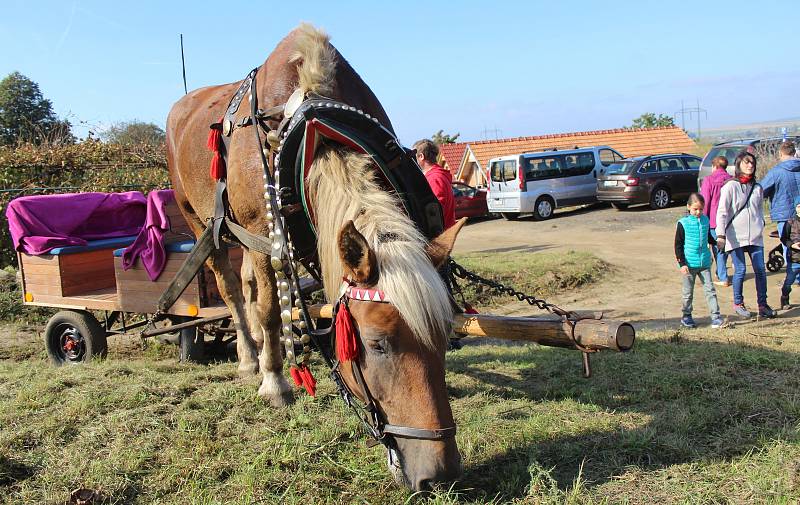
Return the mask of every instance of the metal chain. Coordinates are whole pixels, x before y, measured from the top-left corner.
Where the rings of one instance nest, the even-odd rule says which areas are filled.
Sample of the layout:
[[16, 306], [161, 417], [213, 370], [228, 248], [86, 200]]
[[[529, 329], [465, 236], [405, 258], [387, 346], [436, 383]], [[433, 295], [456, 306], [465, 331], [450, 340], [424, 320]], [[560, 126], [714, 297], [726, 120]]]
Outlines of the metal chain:
[[453, 275], [474, 284], [482, 284], [487, 286], [493, 290], [506, 295], [515, 297], [519, 300], [560, 316], [566, 319], [577, 316], [573, 312], [565, 310], [543, 299], [540, 299], [533, 295], [528, 295], [519, 291], [514, 288], [481, 276], [469, 271], [464, 267], [460, 265], [450, 258], [449, 263], [450, 270]]

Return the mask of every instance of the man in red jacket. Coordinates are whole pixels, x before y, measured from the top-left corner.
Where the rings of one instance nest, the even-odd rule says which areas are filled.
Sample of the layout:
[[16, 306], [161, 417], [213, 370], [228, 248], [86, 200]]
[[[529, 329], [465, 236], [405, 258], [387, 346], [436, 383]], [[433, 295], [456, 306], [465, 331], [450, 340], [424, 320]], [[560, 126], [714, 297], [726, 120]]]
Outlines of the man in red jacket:
[[416, 159], [435, 195], [442, 206], [444, 228], [446, 229], [455, 224], [455, 202], [452, 189], [452, 178], [451, 174], [436, 163], [439, 152], [438, 146], [429, 139], [423, 139], [414, 143], [413, 147], [416, 151]]

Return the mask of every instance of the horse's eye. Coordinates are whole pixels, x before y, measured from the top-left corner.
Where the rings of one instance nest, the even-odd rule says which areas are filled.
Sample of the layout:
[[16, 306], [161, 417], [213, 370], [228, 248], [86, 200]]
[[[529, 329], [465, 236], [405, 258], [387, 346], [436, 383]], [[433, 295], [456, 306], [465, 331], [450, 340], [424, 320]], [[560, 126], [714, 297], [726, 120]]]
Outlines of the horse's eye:
[[382, 339], [366, 339], [366, 346], [371, 350], [378, 353], [382, 354], [386, 354], [386, 338]]

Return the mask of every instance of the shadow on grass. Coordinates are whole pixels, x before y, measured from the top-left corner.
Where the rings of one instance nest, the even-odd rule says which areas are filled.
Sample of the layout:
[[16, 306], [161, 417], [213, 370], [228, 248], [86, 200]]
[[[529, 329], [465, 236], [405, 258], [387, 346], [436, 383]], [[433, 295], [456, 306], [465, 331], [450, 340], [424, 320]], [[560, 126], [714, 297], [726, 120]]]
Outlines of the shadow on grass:
[[[458, 399], [484, 394], [512, 402], [533, 401], [536, 405], [500, 410], [497, 419], [550, 419], [539, 406], [552, 401], [556, 421], [539, 428], [533, 435], [513, 433], [507, 450], [475, 466], [466, 467], [462, 482], [467, 498], [478, 501], [498, 495], [508, 498], [524, 496], [531, 481], [531, 468], [551, 469], [559, 489], [568, 490], [579, 476], [587, 487], [602, 485], [632, 466], [649, 472], [677, 464], [720, 461], [747, 454], [773, 439], [797, 437], [794, 428], [800, 420], [800, 400], [795, 393], [800, 385], [800, 361], [795, 353], [718, 342], [686, 341], [679, 331], [664, 339], [638, 342], [635, 352], [624, 354], [602, 354], [593, 360], [594, 377], [583, 379], [579, 352], [533, 346], [505, 353], [483, 352], [473, 346], [468, 353], [449, 353], [447, 364], [449, 372], [457, 376], [450, 383], [459, 383], [458, 375], [466, 376], [469, 386], [450, 386], [451, 397]], [[637, 428], [625, 429], [619, 419], [609, 419], [605, 425], [594, 422], [593, 416], [637, 417]]]

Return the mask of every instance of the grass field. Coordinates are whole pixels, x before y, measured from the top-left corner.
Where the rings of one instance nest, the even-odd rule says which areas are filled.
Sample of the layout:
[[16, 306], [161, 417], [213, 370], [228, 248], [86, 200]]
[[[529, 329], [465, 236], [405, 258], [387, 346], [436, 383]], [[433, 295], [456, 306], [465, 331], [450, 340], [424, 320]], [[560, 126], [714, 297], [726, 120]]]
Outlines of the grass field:
[[[274, 410], [256, 397], [256, 382], [237, 379], [234, 363], [179, 364], [175, 347], [152, 345], [142, 352], [133, 340], [112, 340], [107, 361], [55, 369], [47, 363], [40, 341], [30, 340], [0, 347], [0, 503], [64, 503], [73, 489], [83, 487], [99, 491], [103, 503], [234, 504], [310, 503], [795, 503], [800, 495], [800, 349], [795, 324], [775, 320], [715, 330], [640, 332], [635, 350], [625, 354], [604, 353], [594, 357], [594, 378], [583, 379], [579, 352], [528, 345], [487, 345], [474, 338], [463, 349], [447, 354], [447, 384], [459, 431], [457, 439], [466, 470], [461, 481], [428, 497], [414, 496], [396, 486], [386, 470], [384, 453], [378, 448], [366, 449], [360, 425], [345, 409], [319, 362], [313, 367], [320, 382], [316, 400], [298, 393], [298, 401], [288, 409]], [[593, 259], [575, 263], [593, 270]]]

